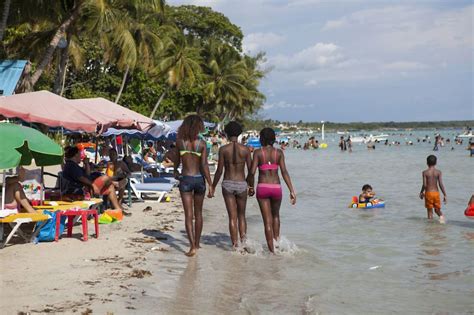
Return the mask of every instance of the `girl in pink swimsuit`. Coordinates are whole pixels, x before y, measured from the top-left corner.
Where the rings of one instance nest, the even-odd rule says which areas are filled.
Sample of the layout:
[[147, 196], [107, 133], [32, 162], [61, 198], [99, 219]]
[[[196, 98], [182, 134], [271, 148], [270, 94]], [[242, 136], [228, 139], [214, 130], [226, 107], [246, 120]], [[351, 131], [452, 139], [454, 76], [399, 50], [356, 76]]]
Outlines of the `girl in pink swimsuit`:
[[282, 151], [273, 147], [275, 140], [275, 133], [273, 129], [269, 128], [263, 128], [260, 133], [260, 140], [262, 147], [254, 152], [252, 165], [249, 176], [249, 196], [254, 194], [253, 186], [254, 178], [257, 168], [259, 169], [259, 175], [257, 189], [257, 198], [264, 223], [266, 241], [270, 252], [274, 253], [274, 240], [278, 241], [280, 237], [280, 222], [279, 213], [282, 197], [282, 190], [278, 173], [279, 168], [283, 178], [290, 192], [290, 201], [293, 206], [296, 202], [296, 194], [293, 188], [290, 177], [286, 168], [285, 159]]

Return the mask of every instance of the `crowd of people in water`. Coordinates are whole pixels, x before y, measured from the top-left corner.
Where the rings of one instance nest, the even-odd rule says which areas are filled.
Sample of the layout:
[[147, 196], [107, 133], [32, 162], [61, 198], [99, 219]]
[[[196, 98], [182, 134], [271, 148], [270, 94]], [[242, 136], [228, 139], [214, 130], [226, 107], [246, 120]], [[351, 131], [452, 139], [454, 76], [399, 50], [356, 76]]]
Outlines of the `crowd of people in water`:
[[[242, 135], [242, 126], [233, 120], [225, 126], [223, 134], [213, 133], [209, 136], [207, 141], [200, 135], [205, 132], [203, 120], [197, 115], [191, 115], [186, 117], [178, 130], [176, 140], [148, 141], [139, 154], [133, 157], [123, 147], [122, 140], [114, 139], [114, 143], [107, 141], [95, 146], [96, 152], [100, 151], [100, 159], [94, 163], [79, 144], [75, 143], [66, 147], [64, 156], [65, 160], [62, 166], [62, 197], [72, 200], [87, 199], [94, 195], [104, 196], [113, 209], [123, 211], [127, 216], [124, 194], [131, 172], [145, 171], [154, 177], [164, 176], [155, 168], [150, 166], [160, 162], [163, 169], [168, 169], [179, 182], [179, 189], [184, 210], [186, 231], [190, 245], [187, 256], [194, 256], [200, 247], [200, 241], [203, 225], [203, 205], [207, 191], [208, 198], [213, 198], [222, 177], [222, 194], [228, 214], [230, 238], [234, 249], [244, 248], [247, 240], [246, 206], [248, 197], [256, 196], [262, 216], [266, 241], [270, 252], [274, 253], [280, 237], [280, 210], [283, 194], [280, 175], [288, 188], [290, 204], [296, 204], [296, 193], [286, 166], [284, 151], [289, 147], [305, 150], [323, 148], [328, 144], [320, 143], [313, 135], [302, 144], [296, 139], [278, 142], [275, 131], [271, 128], [263, 128], [259, 133], [259, 146], [250, 145], [252, 137]], [[443, 194], [443, 202], [447, 202], [446, 192], [442, 180], [442, 174], [436, 167], [437, 157], [431, 154], [427, 159], [428, 169], [424, 171], [420, 198], [424, 199], [428, 218], [433, 218], [433, 210], [440, 218], [440, 222], [445, 222], [445, 218], [441, 210], [439, 188]], [[7, 183], [6, 204], [18, 208], [22, 211], [36, 213], [18, 184], [22, 179], [21, 169], [18, 177], [9, 179]], [[375, 195], [370, 184], [365, 184], [356, 202], [370, 204], [381, 201]], [[433, 151], [450, 144], [464, 145], [462, 139], [451, 140], [436, 134], [433, 144]], [[353, 146], [351, 137], [340, 136], [338, 145], [341, 151], [352, 151]], [[375, 149], [375, 144], [390, 146], [399, 146], [401, 142], [384, 140], [366, 143], [368, 149]], [[417, 143], [431, 143], [430, 136], [415, 139]], [[215, 175], [212, 179], [209, 167], [209, 163], [216, 163]], [[474, 152], [474, 142], [470, 141], [468, 147], [472, 156]], [[474, 195], [469, 202], [470, 208], [474, 207]], [[413, 141], [407, 141], [405, 145], [414, 145]], [[255, 186], [255, 178], [258, 170], [258, 176]]]

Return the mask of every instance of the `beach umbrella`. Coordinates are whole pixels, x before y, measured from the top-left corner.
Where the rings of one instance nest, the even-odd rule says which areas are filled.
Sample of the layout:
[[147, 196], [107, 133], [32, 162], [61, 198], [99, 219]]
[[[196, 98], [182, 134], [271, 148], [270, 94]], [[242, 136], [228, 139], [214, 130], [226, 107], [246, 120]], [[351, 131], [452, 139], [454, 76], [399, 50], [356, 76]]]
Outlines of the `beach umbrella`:
[[30, 165], [33, 158], [37, 166], [45, 166], [61, 164], [63, 160], [63, 152], [62, 148], [47, 136], [34, 129], [18, 125], [7, 123], [0, 123], [0, 170], [4, 170], [3, 175], [2, 204], [2, 209], [4, 208], [5, 194], [5, 170], [14, 168], [20, 165]]
[[63, 159], [63, 151], [61, 147], [47, 136], [36, 130], [28, 127], [7, 123], [0, 123], [0, 139], [2, 139], [0, 143], [0, 170], [10, 169], [22, 165], [30, 165], [33, 157], [37, 166], [45, 166], [61, 164]]

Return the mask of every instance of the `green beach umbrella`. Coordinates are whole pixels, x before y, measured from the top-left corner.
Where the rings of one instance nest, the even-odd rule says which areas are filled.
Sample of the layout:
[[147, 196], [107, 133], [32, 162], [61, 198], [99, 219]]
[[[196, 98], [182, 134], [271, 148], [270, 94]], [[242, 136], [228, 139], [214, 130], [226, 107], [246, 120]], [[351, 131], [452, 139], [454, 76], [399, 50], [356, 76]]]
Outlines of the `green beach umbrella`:
[[0, 170], [10, 169], [22, 165], [30, 165], [33, 157], [37, 166], [45, 166], [61, 164], [63, 159], [63, 151], [61, 147], [47, 136], [34, 129], [18, 125], [7, 123], [0, 123]]

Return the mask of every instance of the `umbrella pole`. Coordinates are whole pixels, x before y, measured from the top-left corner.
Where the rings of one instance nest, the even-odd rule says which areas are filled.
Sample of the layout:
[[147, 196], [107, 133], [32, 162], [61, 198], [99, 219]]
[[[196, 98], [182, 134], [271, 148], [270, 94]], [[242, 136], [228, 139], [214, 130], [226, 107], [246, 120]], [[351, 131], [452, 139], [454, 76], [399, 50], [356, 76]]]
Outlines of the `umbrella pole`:
[[98, 137], [96, 136], [94, 140], [95, 144], [95, 155], [94, 164], [97, 164], [98, 162]]
[[3, 172], [3, 178], [2, 193], [2, 197], [1, 210], [4, 210], [5, 208], [5, 201], [6, 185], [6, 178], [5, 169]]
[[44, 197], [45, 193], [44, 191], [45, 187], [44, 182], [44, 168], [45, 167], [41, 166], [41, 184], [40, 201], [40, 205], [43, 205], [44, 203]]

